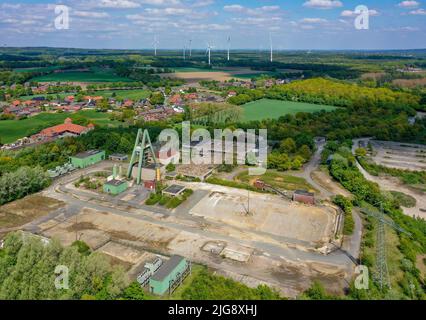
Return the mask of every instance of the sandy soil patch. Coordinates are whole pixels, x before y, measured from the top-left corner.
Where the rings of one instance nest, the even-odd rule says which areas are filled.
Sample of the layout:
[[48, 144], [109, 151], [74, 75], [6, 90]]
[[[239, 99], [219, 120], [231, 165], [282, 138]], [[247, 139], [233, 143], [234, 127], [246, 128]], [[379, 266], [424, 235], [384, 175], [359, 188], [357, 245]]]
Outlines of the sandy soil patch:
[[318, 242], [327, 241], [332, 233], [333, 223], [335, 217], [335, 213], [331, 208], [307, 206], [283, 200], [282, 198], [274, 196], [251, 193], [250, 214], [246, 215], [246, 209], [248, 206], [248, 201], [247, 194], [243, 195], [238, 192], [232, 192], [233, 189], [228, 189], [226, 193], [220, 192], [212, 192], [208, 195], [193, 208], [190, 213], [197, 216], [201, 216], [213, 220], [223, 222], [231, 226], [268, 233], [274, 235], [310, 242]]
[[2, 206], [0, 206], [0, 228], [8, 228], [21, 226], [35, 219], [46, 215], [64, 206], [64, 203], [55, 199], [35, 194]]
[[350, 197], [352, 195], [331, 178], [329, 174], [323, 171], [319, 170], [312, 172], [312, 179], [317, 183], [327, 190], [333, 193], [334, 194], [341, 195], [346, 197]]

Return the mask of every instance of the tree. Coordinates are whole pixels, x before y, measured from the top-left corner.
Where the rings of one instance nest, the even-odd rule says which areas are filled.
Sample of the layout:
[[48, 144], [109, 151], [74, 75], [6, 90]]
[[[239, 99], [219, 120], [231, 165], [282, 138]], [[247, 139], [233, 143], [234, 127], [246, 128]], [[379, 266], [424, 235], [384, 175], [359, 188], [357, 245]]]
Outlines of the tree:
[[120, 298], [126, 300], [145, 300], [145, 294], [144, 290], [139, 283], [135, 281], [136, 282], [132, 282], [126, 289], [125, 288]]
[[286, 138], [288, 139], [283, 140], [280, 145], [280, 151], [285, 153], [292, 154], [296, 151], [296, 145], [295, 141], [291, 138]]
[[364, 148], [357, 148], [355, 152], [355, 155], [358, 157], [365, 157], [367, 154], [367, 150]]
[[151, 103], [151, 104], [156, 105], [160, 105], [164, 104], [165, 98], [162, 92], [153, 92], [150, 97], [149, 99]]

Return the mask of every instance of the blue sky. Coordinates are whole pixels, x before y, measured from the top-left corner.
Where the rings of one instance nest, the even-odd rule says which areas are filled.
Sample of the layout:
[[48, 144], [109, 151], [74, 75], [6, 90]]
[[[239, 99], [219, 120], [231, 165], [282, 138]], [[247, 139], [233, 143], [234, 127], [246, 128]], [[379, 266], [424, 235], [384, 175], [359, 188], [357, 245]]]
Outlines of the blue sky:
[[[230, 35], [232, 48], [265, 49], [269, 46], [269, 34], [271, 34], [275, 48], [284, 50], [295, 49], [401, 49], [426, 48], [426, 0], [293, 0], [120, 0], [16, 0], [0, 0], [0, 44], [10, 46], [40, 46], [133, 49], [151, 48], [155, 37], [159, 38], [159, 49], [181, 48], [191, 40], [193, 48], [205, 48], [207, 41], [219, 49], [226, 48], [226, 40]], [[68, 31], [55, 29], [55, 7], [58, 3], [70, 7], [70, 22]], [[370, 11], [370, 24], [368, 30], [358, 30], [354, 27], [355, 9], [358, 5], [366, 5]]]

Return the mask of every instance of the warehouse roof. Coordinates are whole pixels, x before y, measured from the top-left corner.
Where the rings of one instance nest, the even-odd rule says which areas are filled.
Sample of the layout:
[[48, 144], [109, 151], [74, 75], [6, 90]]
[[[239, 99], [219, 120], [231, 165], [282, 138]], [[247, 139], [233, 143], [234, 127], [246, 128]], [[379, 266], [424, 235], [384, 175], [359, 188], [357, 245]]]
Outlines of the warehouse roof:
[[155, 281], [162, 281], [180, 264], [184, 259], [184, 258], [180, 256], [174, 255], [158, 269], [158, 271], [153, 275], [151, 279]]
[[117, 180], [116, 179], [106, 182], [106, 185], [119, 186], [127, 182], [128, 181], [122, 180]]
[[97, 150], [91, 150], [83, 152], [82, 152], [72, 157], [77, 158], [83, 159], [88, 157], [102, 152], [103, 151]]
[[172, 194], [173, 195], [177, 195], [185, 190], [187, 188], [184, 186], [179, 185], [173, 184], [175, 185], [172, 185], [163, 190], [164, 193]]

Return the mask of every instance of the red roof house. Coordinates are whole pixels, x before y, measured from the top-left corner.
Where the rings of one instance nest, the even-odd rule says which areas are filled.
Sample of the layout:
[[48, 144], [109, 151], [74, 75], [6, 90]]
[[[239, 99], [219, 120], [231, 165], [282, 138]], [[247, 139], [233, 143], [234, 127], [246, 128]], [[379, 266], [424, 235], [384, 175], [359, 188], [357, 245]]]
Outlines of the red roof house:
[[95, 127], [92, 125], [87, 127], [75, 124], [73, 124], [71, 118], [66, 118], [63, 124], [47, 128], [42, 131], [38, 134], [46, 138], [53, 138], [62, 136], [67, 135], [78, 135], [78, 136], [86, 133], [93, 129]]

